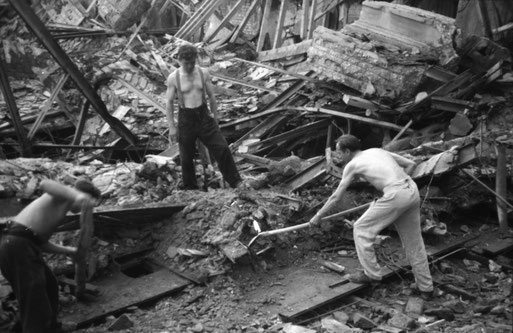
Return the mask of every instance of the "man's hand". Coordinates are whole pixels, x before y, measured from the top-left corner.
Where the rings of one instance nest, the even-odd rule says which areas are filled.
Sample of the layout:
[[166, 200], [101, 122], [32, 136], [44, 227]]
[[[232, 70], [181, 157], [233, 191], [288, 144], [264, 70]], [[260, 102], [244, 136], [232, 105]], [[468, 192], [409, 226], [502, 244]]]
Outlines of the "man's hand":
[[90, 195], [83, 192], [81, 192], [76, 196], [75, 201], [75, 203], [80, 207], [83, 209], [90, 208], [92, 208], [96, 206], [96, 199], [95, 199], [91, 196]]
[[311, 218], [309, 222], [310, 226], [310, 227], [317, 226], [320, 224], [321, 220], [321, 219], [320, 215], [317, 214], [315, 215]]
[[175, 126], [171, 125], [170, 124], [169, 131], [169, 140], [170, 144], [176, 143], [177, 135], [177, 130]]
[[75, 261], [78, 255], [78, 249], [76, 247], [70, 246], [66, 246], [64, 247], [66, 250], [66, 255], [67, 255]]

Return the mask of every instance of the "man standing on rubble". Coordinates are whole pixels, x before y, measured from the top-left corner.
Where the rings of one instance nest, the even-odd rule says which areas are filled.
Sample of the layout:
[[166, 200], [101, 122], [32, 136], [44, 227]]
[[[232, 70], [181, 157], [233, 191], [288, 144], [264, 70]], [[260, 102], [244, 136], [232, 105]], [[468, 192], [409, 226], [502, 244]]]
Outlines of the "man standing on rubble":
[[416, 185], [409, 175], [413, 170], [415, 166], [414, 162], [399, 155], [377, 148], [372, 148], [362, 151], [360, 141], [352, 135], [342, 135], [337, 142], [337, 149], [342, 155], [342, 159], [345, 164], [340, 184], [321, 209], [309, 222], [313, 225], [318, 225], [323, 217], [336, 205], [342, 202], [342, 197], [353, 179], [357, 176], [361, 176], [378, 190], [383, 192], [383, 196], [372, 203], [368, 210], [353, 224], [353, 232], [357, 254], [364, 271], [349, 275], [349, 281], [356, 283], [363, 283], [379, 282], [383, 275], [381, 268], [377, 261], [373, 245], [378, 234], [385, 228], [393, 223], [399, 235], [406, 253], [407, 258], [412, 268], [418, 290], [423, 299], [428, 299], [432, 296], [433, 285], [420, 226], [420, 202], [419, 193]]
[[42, 252], [64, 254], [74, 257], [78, 255], [76, 247], [58, 245], [50, 242], [49, 239], [64, 219], [68, 211], [75, 213], [80, 212], [86, 218], [90, 218], [92, 210], [100, 196], [100, 191], [90, 182], [84, 179], [78, 179], [73, 188], [51, 180], [43, 180], [40, 185], [40, 189], [44, 192], [41, 196], [33, 201], [15, 217], [7, 223], [1, 235], [0, 246], [0, 267], [2, 274], [11, 285], [19, 304], [20, 318], [19, 324], [23, 333], [33, 333], [62, 332], [61, 326], [57, 319], [59, 300], [57, 280], [43, 258]]
[[[221, 133], [218, 125], [217, 112], [217, 105], [209, 72], [196, 65], [198, 51], [194, 45], [184, 44], [178, 49], [177, 60], [181, 66], [167, 78], [166, 114], [169, 125], [169, 136], [170, 142], [174, 142], [178, 139], [180, 157], [182, 169], [182, 176], [184, 189], [197, 189], [194, 161], [194, 157], [196, 150], [196, 140], [199, 139], [213, 155], [224, 178], [232, 188], [240, 188], [244, 186], [234, 161], [226, 140]], [[178, 126], [176, 126], [174, 116], [174, 100], [176, 96], [178, 100]], [[206, 95], [208, 95], [210, 110], [207, 105]]]

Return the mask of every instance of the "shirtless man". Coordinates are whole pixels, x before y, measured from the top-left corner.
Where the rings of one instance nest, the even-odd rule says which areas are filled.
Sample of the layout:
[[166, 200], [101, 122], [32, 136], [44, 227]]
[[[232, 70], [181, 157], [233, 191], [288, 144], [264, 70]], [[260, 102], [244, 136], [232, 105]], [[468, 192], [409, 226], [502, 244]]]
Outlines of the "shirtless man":
[[79, 179], [76, 183], [74, 188], [66, 186], [51, 180], [43, 180], [39, 187], [44, 193], [21, 211], [18, 215], [8, 222], [2, 234], [0, 242], [0, 267], [2, 274], [11, 285], [19, 304], [20, 314], [20, 323], [23, 333], [61, 332], [60, 325], [57, 321], [58, 307], [58, 286], [56, 278], [43, 259], [42, 252], [65, 254], [73, 257], [77, 255], [77, 248], [68, 246], [63, 246], [49, 242], [51, 236], [62, 222], [68, 211], [75, 213], [81, 212], [83, 216], [89, 216], [100, 197], [100, 191], [89, 181]]
[[[194, 161], [194, 157], [196, 150], [196, 139], [200, 140], [213, 155], [225, 180], [234, 188], [242, 186], [241, 178], [237, 169], [227, 142], [221, 133], [217, 121], [217, 105], [210, 77], [207, 71], [196, 65], [197, 55], [197, 50], [193, 45], [185, 44], [180, 47], [177, 59], [180, 64], [180, 68], [174, 71], [167, 79], [166, 114], [169, 125], [169, 136], [170, 142], [176, 142], [176, 136], [178, 140], [182, 171], [182, 176], [184, 189], [197, 189]], [[178, 100], [178, 127], [175, 123], [174, 112], [174, 100], [176, 96]], [[206, 95], [208, 95], [210, 110], [207, 105]]]
[[342, 160], [346, 163], [340, 184], [324, 205], [310, 221], [311, 225], [318, 225], [323, 217], [329, 212], [332, 207], [342, 201], [342, 197], [355, 176], [361, 176], [378, 190], [383, 192], [383, 196], [374, 202], [369, 208], [353, 225], [353, 231], [356, 249], [359, 260], [364, 271], [349, 275], [349, 280], [355, 283], [368, 283], [381, 280], [383, 274], [380, 266], [377, 261], [373, 245], [377, 235], [385, 228], [393, 223], [399, 235], [406, 253], [407, 258], [412, 267], [417, 286], [422, 298], [430, 299], [433, 289], [433, 285], [420, 226], [420, 202], [419, 193], [416, 185], [409, 175], [413, 170], [416, 163], [399, 155], [377, 148], [373, 148], [362, 151], [359, 140], [351, 135], [342, 135], [337, 142], [337, 149], [342, 155]]

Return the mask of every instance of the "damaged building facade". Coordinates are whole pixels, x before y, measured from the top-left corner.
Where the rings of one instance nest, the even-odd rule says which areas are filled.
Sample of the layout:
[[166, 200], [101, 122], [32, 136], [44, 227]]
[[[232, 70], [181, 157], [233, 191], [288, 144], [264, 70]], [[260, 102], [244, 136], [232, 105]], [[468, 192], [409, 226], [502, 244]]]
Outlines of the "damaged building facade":
[[[39, 183], [48, 178], [70, 185], [79, 177], [87, 177], [102, 191], [102, 201], [94, 212], [94, 232], [88, 254], [86, 292], [91, 300], [77, 300], [74, 261], [54, 255], [46, 257], [59, 281], [60, 319], [75, 331], [190, 332], [511, 332], [512, 242], [511, 221], [513, 89], [512, 59], [513, 7], [510, 1], [456, 0], [337, 1], [317, 0], [118, 0], [0, 1], [0, 85], [0, 224], [4, 224], [41, 193]], [[357, 219], [379, 194], [362, 181], [353, 183], [338, 210], [326, 218], [323, 228], [311, 228], [308, 221], [337, 187], [344, 169], [334, 144], [341, 134], [357, 135], [365, 148], [379, 147], [415, 161], [412, 177], [420, 189], [422, 228], [436, 289], [435, 300], [425, 302], [412, 293], [412, 278], [395, 231], [386, 229], [375, 243], [378, 259], [390, 272], [377, 288], [348, 282], [346, 274], [359, 269], [352, 233], [345, 225]], [[198, 146], [196, 174], [201, 191], [181, 190], [181, 167], [177, 144], [169, 142], [165, 106], [166, 78], [180, 66], [175, 56], [179, 46], [190, 42], [199, 49], [198, 63], [209, 71], [218, 101], [219, 123], [242, 177], [252, 190], [240, 193], [229, 188], [210, 155]], [[17, 305], [7, 280], [0, 278], [0, 331], [13, 325]], [[77, 245], [80, 233], [79, 215], [71, 214], [52, 238], [61, 245]]]

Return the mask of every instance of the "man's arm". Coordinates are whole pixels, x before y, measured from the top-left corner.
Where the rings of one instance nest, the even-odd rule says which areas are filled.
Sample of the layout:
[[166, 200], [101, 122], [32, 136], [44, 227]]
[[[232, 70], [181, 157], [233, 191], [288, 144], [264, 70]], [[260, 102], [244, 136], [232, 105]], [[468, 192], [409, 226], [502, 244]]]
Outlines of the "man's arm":
[[72, 187], [64, 185], [56, 181], [48, 179], [41, 180], [40, 186], [41, 190], [58, 199], [72, 202], [76, 202], [77, 204], [82, 206], [85, 205], [94, 206], [94, 203], [92, 202], [92, 198], [89, 194], [79, 191]]
[[62, 246], [51, 242], [47, 242], [42, 245], [41, 244], [41, 248], [44, 252], [58, 254], [64, 254], [73, 257], [75, 256], [77, 252], [77, 248], [69, 246]]
[[218, 113], [217, 115], [218, 108], [213, 86], [209, 72], [206, 70], [201, 69], [199, 70], [203, 70], [205, 81], [205, 89], [209, 99], [209, 106], [214, 118], [214, 119], [218, 120]]
[[331, 210], [333, 206], [342, 201], [343, 195], [347, 189], [355, 175], [355, 163], [350, 162], [344, 167], [342, 178], [337, 188], [324, 205], [310, 221], [310, 224], [315, 225], [319, 224], [322, 218]]
[[166, 99], [166, 117], [168, 122], [169, 128], [169, 136], [170, 142], [174, 142], [176, 139], [176, 127], [174, 117], [174, 101], [176, 94], [176, 88], [175, 81], [176, 83], [175, 77], [178, 69], [171, 73], [168, 77], [166, 84], [167, 84]]
[[415, 162], [409, 159], [395, 153], [389, 152], [388, 152], [394, 159], [405, 171], [408, 175], [411, 175], [416, 166]]

